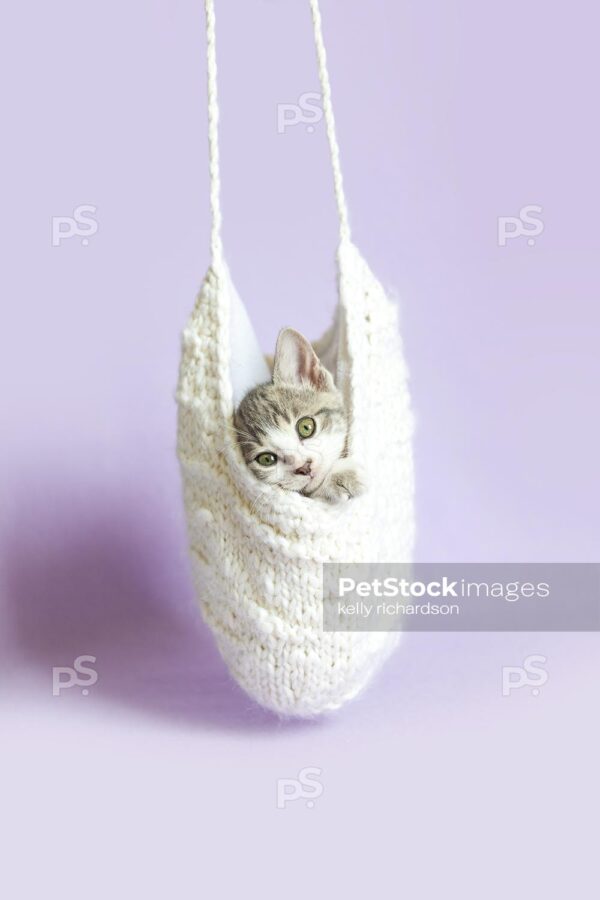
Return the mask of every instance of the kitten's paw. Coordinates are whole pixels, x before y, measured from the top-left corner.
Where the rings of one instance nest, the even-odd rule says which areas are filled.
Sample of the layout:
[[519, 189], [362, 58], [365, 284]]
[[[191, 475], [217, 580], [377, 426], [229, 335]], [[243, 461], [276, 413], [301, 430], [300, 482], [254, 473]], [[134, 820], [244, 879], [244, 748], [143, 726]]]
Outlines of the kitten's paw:
[[351, 499], [364, 493], [366, 489], [366, 480], [364, 472], [356, 463], [350, 460], [343, 460], [334, 470], [331, 476], [330, 487], [331, 499], [335, 502], [343, 502]]

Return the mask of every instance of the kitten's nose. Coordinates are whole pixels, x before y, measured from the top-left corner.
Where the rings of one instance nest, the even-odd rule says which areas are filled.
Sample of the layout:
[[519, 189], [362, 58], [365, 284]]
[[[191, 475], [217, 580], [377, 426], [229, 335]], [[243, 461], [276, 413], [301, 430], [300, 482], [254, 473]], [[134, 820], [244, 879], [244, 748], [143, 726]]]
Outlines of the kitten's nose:
[[307, 460], [303, 465], [295, 470], [294, 474], [307, 476], [311, 474], [311, 466], [312, 460]]

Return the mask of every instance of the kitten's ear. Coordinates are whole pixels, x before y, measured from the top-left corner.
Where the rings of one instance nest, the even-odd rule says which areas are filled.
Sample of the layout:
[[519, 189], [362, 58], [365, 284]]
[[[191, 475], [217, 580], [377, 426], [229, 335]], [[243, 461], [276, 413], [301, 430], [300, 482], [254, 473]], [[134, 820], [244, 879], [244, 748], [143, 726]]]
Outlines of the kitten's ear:
[[273, 383], [278, 384], [286, 383], [296, 385], [308, 384], [317, 390], [334, 390], [333, 376], [321, 364], [309, 341], [300, 333], [291, 328], [285, 328], [279, 334], [276, 346], [273, 371]]

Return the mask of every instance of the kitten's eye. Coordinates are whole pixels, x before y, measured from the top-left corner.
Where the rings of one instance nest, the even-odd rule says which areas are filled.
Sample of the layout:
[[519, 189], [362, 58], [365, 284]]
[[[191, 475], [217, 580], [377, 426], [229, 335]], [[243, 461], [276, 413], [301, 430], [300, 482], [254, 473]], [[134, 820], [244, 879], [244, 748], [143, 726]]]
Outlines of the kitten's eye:
[[314, 419], [310, 417], [303, 417], [296, 423], [296, 430], [301, 438], [306, 438], [311, 437], [314, 433], [316, 428], [316, 424]]
[[258, 455], [255, 460], [258, 464], [265, 467], [269, 467], [274, 465], [277, 461], [277, 456], [270, 452], [263, 452]]

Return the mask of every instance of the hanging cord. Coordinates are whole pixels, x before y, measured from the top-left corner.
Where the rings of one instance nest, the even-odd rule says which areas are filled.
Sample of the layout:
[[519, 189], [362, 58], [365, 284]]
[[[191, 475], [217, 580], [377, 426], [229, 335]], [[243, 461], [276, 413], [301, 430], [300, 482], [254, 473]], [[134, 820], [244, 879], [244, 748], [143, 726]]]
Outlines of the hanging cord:
[[211, 229], [211, 244], [212, 264], [213, 268], [218, 268], [222, 260], [222, 244], [221, 233], [222, 217], [220, 203], [220, 173], [218, 131], [219, 113], [217, 89], [217, 69], [214, 0], [205, 0], [207, 39], [207, 72], [208, 118], [209, 165], [210, 191], [210, 205], [212, 218]]
[[313, 22], [314, 35], [322, 94], [322, 100], [330, 151], [334, 182], [334, 187], [340, 222], [340, 242], [351, 240], [347, 206], [344, 192], [339, 150], [335, 128], [335, 122], [331, 97], [331, 89], [327, 65], [327, 56], [322, 31], [322, 22], [318, 0], [310, 0], [310, 4]]
[[[217, 68], [214, 0], [205, 0], [207, 42], [208, 141], [209, 149], [210, 205], [212, 218], [211, 231], [211, 251], [213, 268], [218, 268], [223, 260], [221, 235], [222, 217], [220, 202], [220, 172], [218, 134], [219, 113], [217, 89]], [[350, 230], [340, 162], [339, 147], [337, 142], [331, 96], [331, 88], [327, 68], [326, 53], [322, 31], [322, 23], [318, 0], [310, 0], [324, 115], [330, 151], [335, 193], [340, 223], [340, 242], [350, 241]]]

